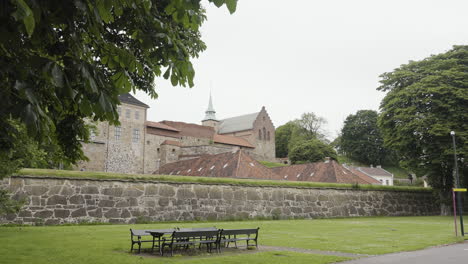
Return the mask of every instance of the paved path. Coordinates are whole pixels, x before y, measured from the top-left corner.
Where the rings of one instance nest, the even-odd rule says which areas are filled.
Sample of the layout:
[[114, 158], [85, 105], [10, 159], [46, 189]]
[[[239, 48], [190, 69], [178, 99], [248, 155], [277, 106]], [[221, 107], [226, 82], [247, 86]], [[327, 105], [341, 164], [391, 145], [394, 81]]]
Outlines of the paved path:
[[405, 264], [463, 264], [468, 263], [468, 242], [445, 246], [435, 247], [417, 251], [396, 253], [370, 257], [344, 262], [340, 262], [340, 264], [388, 264], [392, 263]]

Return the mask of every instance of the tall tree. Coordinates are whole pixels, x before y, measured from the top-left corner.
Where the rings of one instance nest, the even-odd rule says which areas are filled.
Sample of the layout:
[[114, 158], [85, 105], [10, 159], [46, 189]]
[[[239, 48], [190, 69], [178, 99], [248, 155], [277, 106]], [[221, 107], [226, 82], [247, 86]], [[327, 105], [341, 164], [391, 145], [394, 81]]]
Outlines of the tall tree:
[[[317, 139], [321, 141], [327, 146], [329, 142], [326, 138], [324, 126], [327, 122], [325, 118], [318, 116], [312, 112], [302, 114], [300, 119], [290, 121], [284, 125], [277, 128], [275, 134], [276, 152], [278, 157], [288, 157], [292, 149], [299, 145], [304, 145], [304, 142]], [[295, 154], [297, 157], [299, 151], [305, 151], [305, 148], [297, 148]], [[316, 150], [319, 148], [313, 148]]]
[[[451, 130], [456, 131], [458, 158], [466, 158], [468, 151], [468, 46], [455, 46], [448, 52], [432, 56], [420, 61], [412, 61], [396, 69], [392, 72], [381, 74], [381, 85], [378, 90], [388, 92], [380, 105], [381, 113], [379, 122], [386, 146], [397, 151], [398, 156], [402, 159], [402, 164], [419, 175], [428, 175], [430, 184], [439, 191], [446, 199], [453, 184], [454, 159], [453, 154], [452, 139], [450, 135]], [[461, 175], [465, 175], [464, 187], [468, 183], [466, 169], [467, 163], [460, 162]]]
[[[79, 142], [88, 140], [89, 134], [85, 120], [103, 121], [118, 124], [117, 108], [119, 95], [130, 91], [143, 90], [154, 98], [158, 96], [154, 86], [155, 79], [161, 76], [171, 81], [172, 85], [193, 86], [194, 72], [191, 60], [206, 48], [199, 30], [206, 17], [200, 0], [189, 1], [177, 0], [128, 0], [114, 1], [106, 0], [88, 1], [84, 0], [64, 1], [13, 0], [0, 2], [0, 96], [2, 100], [0, 111], [0, 156], [8, 164], [14, 164], [14, 154], [17, 143], [18, 126], [25, 125], [29, 137], [39, 142], [56, 142], [69, 163], [85, 158]], [[235, 11], [237, 0], [208, 0], [219, 7], [225, 4], [231, 13]]]
[[293, 134], [293, 130], [297, 129], [297, 125], [293, 122], [289, 122], [279, 127], [275, 130], [275, 137], [276, 155], [277, 157], [284, 158], [288, 156], [289, 148], [289, 143]]
[[346, 156], [362, 163], [369, 164], [379, 165], [383, 163], [386, 157], [387, 152], [383, 145], [383, 139], [380, 130], [377, 125], [378, 113], [372, 110], [360, 110], [355, 114], [349, 115], [346, 119], [341, 132], [340, 149]]
[[305, 137], [310, 139], [315, 138], [323, 140], [327, 139], [326, 138], [326, 132], [324, 128], [324, 127], [327, 123], [326, 119], [320, 116], [319, 116], [312, 112], [307, 112], [309, 113], [303, 113], [300, 119], [299, 119], [295, 121], [300, 128], [303, 128], [300, 131]]

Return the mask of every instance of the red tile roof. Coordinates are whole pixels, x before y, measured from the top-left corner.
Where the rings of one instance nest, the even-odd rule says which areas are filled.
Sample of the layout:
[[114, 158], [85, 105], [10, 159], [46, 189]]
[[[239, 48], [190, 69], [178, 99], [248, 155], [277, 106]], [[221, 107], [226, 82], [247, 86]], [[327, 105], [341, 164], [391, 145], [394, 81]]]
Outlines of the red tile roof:
[[320, 162], [288, 166], [272, 168], [273, 171], [281, 177], [281, 179], [295, 181], [325, 182], [332, 183], [348, 183], [352, 184], [356, 183], [363, 184], [380, 184], [380, 182], [366, 175], [357, 175], [348, 169], [344, 167], [335, 161], [334, 160], [326, 162]]
[[148, 127], [156, 128], [166, 130], [177, 132], [179, 132], [181, 131], [177, 129], [162, 123], [158, 122], [146, 121], [145, 124]]
[[200, 138], [207, 138], [212, 139], [214, 134], [215, 134], [215, 131], [213, 127], [205, 126], [189, 123], [172, 121], [165, 120], [160, 122], [159, 122], [171, 127], [172, 127], [180, 131], [180, 136], [184, 136]]
[[215, 134], [213, 138], [213, 140], [215, 143], [219, 143], [223, 144], [239, 146], [251, 148], [256, 148], [252, 145], [246, 140], [242, 138], [230, 136], [221, 135]]
[[234, 153], [230, 152], [213, 155], [204, 155], [198, 158], [179, 161], [163, 165], [155, 174], [167, 174], [174, 175], [195, 176], [218, 177], [244, 178], [263, 179], [280, 179], [275, 173], [259, 163], [241, 150]]

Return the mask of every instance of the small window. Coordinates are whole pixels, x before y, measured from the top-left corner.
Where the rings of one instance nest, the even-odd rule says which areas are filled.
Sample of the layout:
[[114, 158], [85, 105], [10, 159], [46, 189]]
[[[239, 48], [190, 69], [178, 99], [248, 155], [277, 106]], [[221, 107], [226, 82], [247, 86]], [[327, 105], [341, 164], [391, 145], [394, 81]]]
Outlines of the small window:
[[133, 135], [132, 140], [135, 144], [136, 143], [139, 141], [140, 137], [140, 130], [138, 129], [133, 129]]
[[259, 128], [259, 132], [258, 130], [259, 134], [258, 135], [259, 140], [262, 140], [262, 132]]
[[175, 152], [175, 149], [172, 149], [172, 152]]
[[118, 140], [116, 141], [120, 140], [122, 130], [121, 126], [116, 126], [115, 129], [115, 133], [114, 131], [115, 136], [115, 140]]
[[389, 185], [389, 180], [386, 180], [386, 185]]
[[270, 131], [267, 131], [267, 140], [270, 141]]
[[157, 148], [157, 152], [161, 151], [160, 150], [160, 148]]
[[126, 111], [126, 118], [129, 119], [130, 119], [131, 115], [131, 111], [132, 110], [128, 109]]
[[266, 130], [264, 126], [263, 131], [263, 139], [266, 140], [267, 138], [266, 134]]
[[139, 120], [139, 111], [135, 111], [135, 119], [138, 120]]
[[265, 121], [265, 116], [263, 116], [263, 121]]

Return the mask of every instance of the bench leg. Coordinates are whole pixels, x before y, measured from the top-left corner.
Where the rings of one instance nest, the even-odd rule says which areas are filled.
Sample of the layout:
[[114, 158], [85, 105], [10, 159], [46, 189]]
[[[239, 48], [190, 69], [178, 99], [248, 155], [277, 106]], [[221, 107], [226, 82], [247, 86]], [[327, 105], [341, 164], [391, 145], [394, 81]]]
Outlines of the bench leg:
[[130, 253], [133, 252], [133, 248], [134, 244], [132, 240], [131, 245]]
[[139, 247], [138, 250], [139, 255], [141, 252], [141, 242], [138, 242]]

